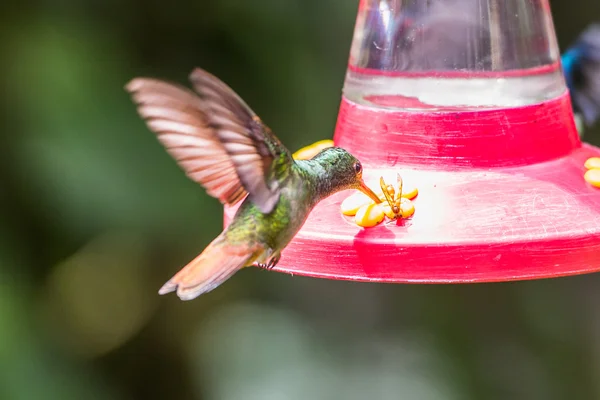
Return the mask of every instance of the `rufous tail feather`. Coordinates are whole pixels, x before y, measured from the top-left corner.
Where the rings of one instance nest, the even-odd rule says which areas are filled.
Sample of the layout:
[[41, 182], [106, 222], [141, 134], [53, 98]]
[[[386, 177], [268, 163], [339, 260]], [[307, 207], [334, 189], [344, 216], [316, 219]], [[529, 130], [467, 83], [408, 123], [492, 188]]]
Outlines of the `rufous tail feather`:
[[246, 245], [234, 245], [228, 244], [222, 236], [219, 236], [198, 256], [183, 268], [166, 283], [162, 287], [159, 291], [161, 295], [176, 291], [178, 296], [182, 300], [191, 300], [216, 288], [242, 268], [252, 263], [256, 253], [257, 249]]

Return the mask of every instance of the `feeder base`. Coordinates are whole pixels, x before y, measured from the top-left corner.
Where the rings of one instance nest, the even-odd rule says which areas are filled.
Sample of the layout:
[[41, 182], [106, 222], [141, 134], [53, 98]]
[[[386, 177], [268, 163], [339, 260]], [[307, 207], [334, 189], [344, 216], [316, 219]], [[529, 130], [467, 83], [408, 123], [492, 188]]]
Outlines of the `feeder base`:
[[[378, 188], [379, 176], [393, 183], [396, 173], [400, 173], [406, 183], [417, 186], [420, 194], [414, 201], [416, 212], [410, 219], [365, 229], [355, 225], [351, 217], [340, 214], [340, 204], [352, 191], [341, 192], [322, 201], [313, 211], [301, 230], [282, 254], [282, 260], [273, 270], [293, 274], [332, 279], [395, 283], [457, 283], [507, 281], [557, 277], [600, 271], [600, 190], [584, 182], [584, 163], [588, 157], [600, 156], [600, 148], [584, 144], [566, 156], [549, 161], [523, 166], [456, 171], [420, 170], [401, 167], [390, 169], [365, 169], [365, 181], [373, 188]], [[237, 207], [227, 207], [225, 211], [225, 224], [233, 217]]]

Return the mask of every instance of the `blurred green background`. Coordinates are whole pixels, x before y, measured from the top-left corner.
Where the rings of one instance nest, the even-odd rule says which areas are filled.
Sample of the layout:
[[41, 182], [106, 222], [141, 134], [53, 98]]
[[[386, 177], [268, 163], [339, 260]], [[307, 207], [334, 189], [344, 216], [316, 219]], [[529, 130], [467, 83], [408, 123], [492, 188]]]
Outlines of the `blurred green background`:
[[[309, 399], [599, 399], [600, 395], [600, 275], [518, 283], [453, 286], [416, 286], [365, 284], [309, 279], [247, 269], [213, 292], [191, 302], [181, 302], [174, 296], [159, 297], [156, 290], [222, 230], [222, 207], [182, 173], [138, 117], [122, 86], [134, 76], [151, 75], [185, 83], [192, 68], [198, 65], [214, 73], [234, 87], [292, 150], [333, 134], [357, 6], [357, 0], [233, 0], [211, 1], [24, 0], [0, 4], [0, 20], [5, 124], [0, 141], [0, 399]], [[596, 0], [552, 1], [559, 42], [563, 50], [589, 22], [600, 19], [600, 3]], [[599, 129], [586, 132], [586, 140], [599, 145]]]

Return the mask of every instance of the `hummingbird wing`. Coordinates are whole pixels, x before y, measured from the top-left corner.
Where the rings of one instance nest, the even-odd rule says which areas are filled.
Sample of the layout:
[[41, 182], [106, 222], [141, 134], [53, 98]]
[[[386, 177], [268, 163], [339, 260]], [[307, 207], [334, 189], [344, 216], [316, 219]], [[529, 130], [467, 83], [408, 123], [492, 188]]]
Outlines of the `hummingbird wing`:
[[202, 69], [197, 68], [190, 74], [190, 79], [194, 88], [203, 99], [211, 125], [215, 127], [216, 133], [235, 165], [240, 181], [249, 193], [251, 200], [265, 213], [271, 212], [279, 198], [279, 185], [285, 178], [288, 168], [294, 161], [291, 153], [253, 111], [231, 88], [218, 78]]
[[273, 160], [292, 160], [288, 151], [235, 92], [217, 78], [197, 68], [190, 77], [200, 96], [188, 89], [178, 85], [154, 79], [136, 78], [125, 87], [131, 94], [140, 114], [149, 128], [157, 134], [159, 140], [191, 179], [201, 184], [211, 196], [217, 198], [224, 204], [235, 204], [247, 195], [265, 213], [270, 213], [280, 197]]

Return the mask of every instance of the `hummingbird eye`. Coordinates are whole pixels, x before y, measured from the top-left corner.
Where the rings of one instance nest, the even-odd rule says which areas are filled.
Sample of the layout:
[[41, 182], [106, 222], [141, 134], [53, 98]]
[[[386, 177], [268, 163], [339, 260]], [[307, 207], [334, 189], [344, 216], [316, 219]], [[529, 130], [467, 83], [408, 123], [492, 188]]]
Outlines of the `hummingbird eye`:
[[362, 172], [362, 166], [360, 162], [358, 162], [354, 164], [354, 168], [356, 173], [358, 174]]

